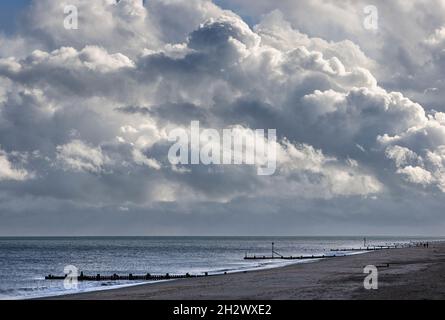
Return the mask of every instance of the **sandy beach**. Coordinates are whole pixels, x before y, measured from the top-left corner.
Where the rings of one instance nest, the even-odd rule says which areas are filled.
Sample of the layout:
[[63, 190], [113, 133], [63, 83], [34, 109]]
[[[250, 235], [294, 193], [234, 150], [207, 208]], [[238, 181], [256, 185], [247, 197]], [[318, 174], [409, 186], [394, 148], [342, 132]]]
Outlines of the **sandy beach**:
[[[55, 297], [49, 299], [102, 300], [118, 299], [123, 300], [141, 299], [160, 300], [188, 300], [211, 299], [223, 300], [236, 299], [244, 300], [255, 299], [417, 299], [445, 299], [445, 288], [442, 284], [445, 279], [445, 243], [430, 244], [429, 248], [418, 247], [384, 250], [355, 255], [327, 259], [309, 263], [301, 263], [279, 268], [192, 279], [185, 279], [109, 290], [84, 293]], [[365, 276], [363, 270], [365, 265], [375, 265], [378, 269], [378, 290], [365, 290], [363, 283]]]

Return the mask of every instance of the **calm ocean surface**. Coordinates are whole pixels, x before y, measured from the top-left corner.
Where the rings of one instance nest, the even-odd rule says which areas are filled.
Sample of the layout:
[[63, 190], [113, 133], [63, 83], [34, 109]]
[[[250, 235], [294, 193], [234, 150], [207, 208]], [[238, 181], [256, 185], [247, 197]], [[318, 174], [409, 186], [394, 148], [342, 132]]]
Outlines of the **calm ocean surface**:
[[[363, 245], [363, 239], [359, 237], [99, 237], [27, 238], [9, 238], [0, 238], [0, 299], [11, 299], [47, 296], [93, 290], [102, 290], [131, 284], [127, 282], [80, 282], [77, 290], [65, 290], [62, 281], [47, 281], [43, 279], [47, 274], [63, 275], [64, 266], [73, 265], [88, 275], [100, 274], [104, 275], [119, 274], [166, 274], [184, 274], [188, 272], [192, 274], [232, 272], [260, 268], [269, 268], [297, 262], [269, 261], [243, 261], [244, 253], [263, 255], [270, 255], [272, 241], [275, 242], [275, 250], [281, 254], [292, 255], [332, 254], [328, 251], [332, 248], [359, 247]], [[367, 242], [371, 245], [379, 245], [399, 243], [421, 240], [426, 238], [396, 238], [370, 237]]]

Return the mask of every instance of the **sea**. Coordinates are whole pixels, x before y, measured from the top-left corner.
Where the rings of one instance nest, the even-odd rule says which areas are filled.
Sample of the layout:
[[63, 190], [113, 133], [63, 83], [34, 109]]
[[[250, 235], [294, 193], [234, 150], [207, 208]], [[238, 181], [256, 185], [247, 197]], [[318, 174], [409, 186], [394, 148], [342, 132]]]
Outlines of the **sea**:
[[[352, 248], [361, 248], [364, 243], [363, 237], [304, 237], [294, 236], [292, 237], [0, 237], [0, 299], [26, 299], [100, 290], [106, 290], [124, 286], [140, 285], [151, 281], [90, 281], [80, 282], [76, 285], [72, 284], [66, 285], [63, 280], [45, 280], [46, 275], [64, 275], [67, 266], [87, 275], [111, 275], [115, 273], [120, 275], [167, 274], [217, 274], [278, 267], [293, 263], [310, 263], [317, 259], [307, 261], [283, 260], [245, 260], [244, 255], [270, 256], [273, 242], [275, 254], [299, 256], [308, 255], [356, 254], [361, 252], [332, 252], [331, 249]], [[402, 237], [367, 237], [367, 246], [380, 245], [405, 244], [420, 241], [443, 240], [438, 238]]]

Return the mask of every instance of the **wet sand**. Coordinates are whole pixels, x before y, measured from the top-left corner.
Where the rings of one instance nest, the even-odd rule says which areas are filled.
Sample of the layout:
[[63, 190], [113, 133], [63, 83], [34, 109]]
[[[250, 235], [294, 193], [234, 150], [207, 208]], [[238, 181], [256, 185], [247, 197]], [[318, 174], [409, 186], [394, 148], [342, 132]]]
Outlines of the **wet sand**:
[[[279, 268], [192, 279], [186, 279], [101, 291], [54, 297], [49, 299], [102, 300], [117, 299], [121, 300], [142, 299], [191, 300], [208, 299], [227, 300], [232, 299], [239, 300], [260, 299], [264, 300], [277, 299], [445, 299], [445, 243], [430, 244], [429, 248], [419, 247], [383, 250], [363, 254], [327, 259], [309, 263], [296, 264]], [[378, 267], [378, 290], [365, 290], [363, 284], [364, 277], [363, 268], [367, 265], [374, 265]]]

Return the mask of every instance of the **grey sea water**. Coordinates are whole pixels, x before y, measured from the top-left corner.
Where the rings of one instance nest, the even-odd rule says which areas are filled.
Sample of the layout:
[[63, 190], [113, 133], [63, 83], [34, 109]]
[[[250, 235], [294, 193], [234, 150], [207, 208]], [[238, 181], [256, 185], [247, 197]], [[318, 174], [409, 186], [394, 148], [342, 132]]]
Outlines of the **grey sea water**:
[[[276, 251], [284, 255], [306, 255], [331, 254], [330, 248], [357, 248], [363, 245], [363, 237], [97, 237], [17, 238], [5, 237], [0, 239], [0, 299], [18, 299], [47, 296], [93, 290], [102, 290], [136, 283], [112, 281], [96, 282], [81, 282], [76, 290], [66, 290], [63, 285], [63, 281], [52, 281], [44, 280], [45, 274], [63, 275], [64, 266], [72, 265], [87, 274], [94, 275], [99, 273], [103, 275], [120, 274], [147, 274], [182, 274], [189, 273], [193, 274], [233, 272], [259, 268], [267, 268], [280, 266], [293, 262], [276, 260], [256, 261], [247, 261], [242, 258], [247, 254], [270, 255], [272, 242], [274, 242]], [[368, 237], [368, 244], [373, 245], [381, 245], [423, 240], [427, 238], [375, 237]]]

